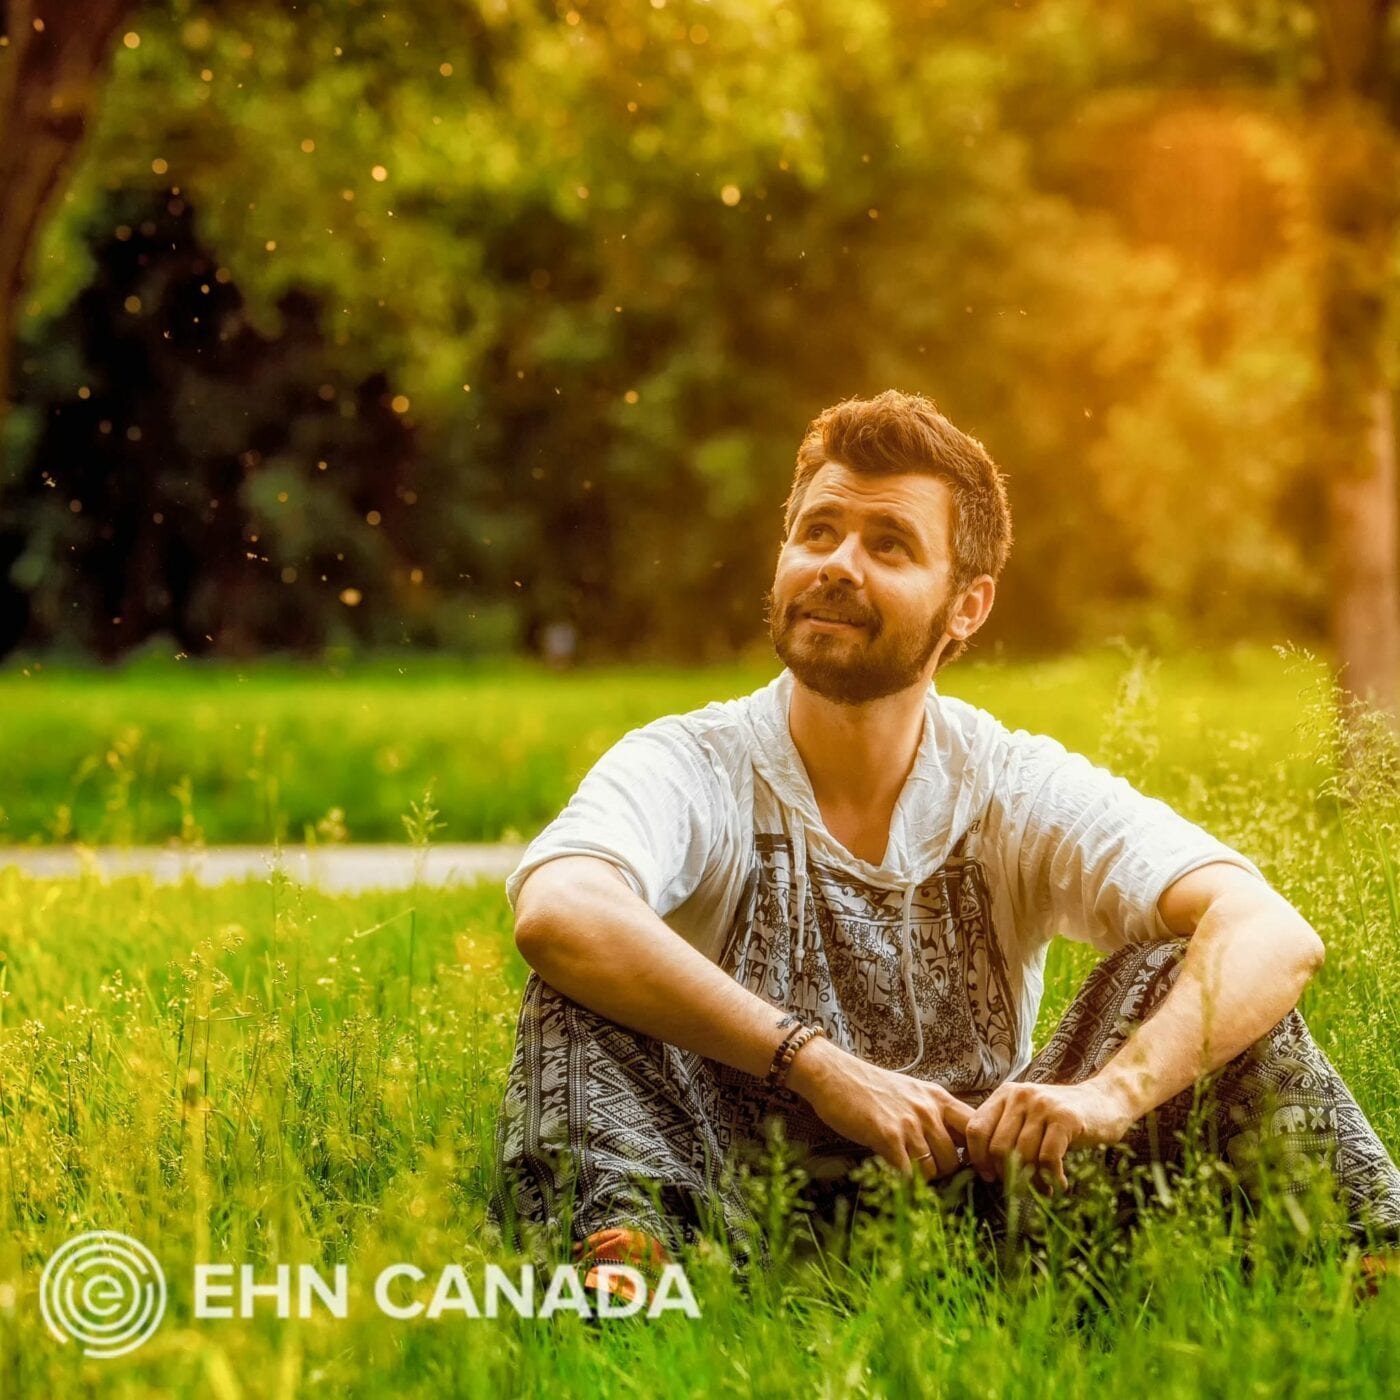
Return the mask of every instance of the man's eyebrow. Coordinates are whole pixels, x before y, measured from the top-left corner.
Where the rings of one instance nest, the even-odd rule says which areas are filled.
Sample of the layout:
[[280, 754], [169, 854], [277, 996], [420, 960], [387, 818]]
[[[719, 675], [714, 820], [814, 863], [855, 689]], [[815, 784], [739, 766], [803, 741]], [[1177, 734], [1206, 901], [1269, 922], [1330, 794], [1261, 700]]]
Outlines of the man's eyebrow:
[[916, 541], [920, 538], [919, 533], [911, 522], [901, 517], [886, 513], [875, 513], [868, 517], [869, 522], [877, 526], [902, 534]]
[[[878, 528], [890, 530], [916, 542], [921, 542], [919, 531], [908, 519], [885, 512], [877, 512], [865, 517], [867, 523]], [[819, 519], [844, 516], [847, 510], [834, 503], [826, 502], [804, 508], [799, 514], [795, 523], [800, 524]]]

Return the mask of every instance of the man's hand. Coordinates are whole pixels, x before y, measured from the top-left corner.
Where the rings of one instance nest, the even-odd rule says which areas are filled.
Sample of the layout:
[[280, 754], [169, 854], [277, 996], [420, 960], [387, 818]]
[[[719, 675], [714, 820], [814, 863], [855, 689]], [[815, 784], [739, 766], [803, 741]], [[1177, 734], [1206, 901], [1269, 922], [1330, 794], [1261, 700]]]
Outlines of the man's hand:
[[1052, 1190], [1069, 1186], [1063, 1165], [1064, 1154], [1071, 1146], [1112, 1144], [1120, 1141], [1135, 1119], [1122, 1099], [1111, 1089], [1091, 1079], [1078, 1084], [1060, 1085], [1008, 1081], [999, 1086], [969, 1118], [965, 1131], [968, 1161], [986, 1181], [1005, 1174], [1005, 1164], [1014, 1152], [1026, 1169], [1044, 1178]]
[[841, 1135], [873, 1151], [902, 1173], [918, 1171], [927, 1179], [947, 1177], [962, 1166], [958, 1152], [972, 1109], [937, 1083], [922, 1080], [873, 1065], [819, 1037], [805, 1045], [793, 1061], [787, 1085], [804, 1098], [823, 1121]]

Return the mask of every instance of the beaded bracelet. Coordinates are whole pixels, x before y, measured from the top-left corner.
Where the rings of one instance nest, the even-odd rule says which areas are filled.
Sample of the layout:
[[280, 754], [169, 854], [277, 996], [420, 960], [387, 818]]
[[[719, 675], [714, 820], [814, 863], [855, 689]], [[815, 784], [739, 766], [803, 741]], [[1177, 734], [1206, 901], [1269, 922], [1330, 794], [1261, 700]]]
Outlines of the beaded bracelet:
[[767, 1088], [784, 1088], [787, 1073], [798, 1051], [811, 1040], [826, 1033], [818, 1024], [802, 1025], [798, 1024], [776, 1048], [766, 1081]]

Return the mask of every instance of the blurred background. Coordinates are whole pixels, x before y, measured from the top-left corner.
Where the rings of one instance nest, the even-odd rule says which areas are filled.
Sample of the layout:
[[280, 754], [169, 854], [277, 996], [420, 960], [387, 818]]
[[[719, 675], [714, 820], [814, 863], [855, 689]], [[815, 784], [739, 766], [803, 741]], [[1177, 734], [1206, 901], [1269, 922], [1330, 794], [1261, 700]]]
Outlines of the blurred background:
[[1400, 258], [1400, 12], [1387, 0], [810, 0], [332, 0], [302, 4], [184, 0], [0, 0], [0, 385], [0, 649], [12, 673], [35, 664], [422, 656], [693, 664], [766, 654], [762, 613], [797, 444], [809, 419], [836, 399], [892, 387], [927, 393], [1008, 472], [1018, 539], [980, 655], [1030, 659], [1122, 639], [1169, 654], [1293, 640], [1344, 666], [1352, 689], [1393, 708], [1400, 667], [1394, 407]]
[[[500, 879], [601, 753], [632, 726], [756, 689], [779, 670], [762, 619], [799, 439], [828, 404], [892, 387], [928, 395], [1007, 472], [1017, 538], [990, 623], [938, 687], [1092, 757], [1246, 854], [1323, 935], [1328, 961], [1299, 1002], [1310, 1029], [1388, 1145], [1400, 1144], [1400, 780], [1396, 424], [1400, 291], [1400, 0], [0, 0], [0, 1139], [0, 1393], [17, 1399], [93, 1393], [93, 1362], [50, 1338], [29, 1295], [69, 1230], [115, 1228], [155, 1246], [173, 1281], [197, 1261], [340, 1263], [365, 1281], [391, 1260], [478, 1265], [499, 1252], [485, 1213], [493, 1135], [526, 976]], [[762, 1289], [733, 1291], [724, 1254], [696, 1255], [709, 1333], [497, 1326], [475, 1347], [454, 1328], [375, 1326], [357, 1283], [354, 1332], [250, 1316], [196, 1341], [187, 1316], [121, 1373], [120, 1394], [287, 1394], [593, 1394], [713, 1394], [985, 1392], [1171, 1394], [1375, 1393], [1400, 1354], [1400, 1308], [1348, 1311], [1359, 1245], [1334, 1255], [1323, 1218], [1217, 1215], [1209, 1161], [1139, 1239], [1086, 1212], [1021, 1287], [925, 1212], [903, 1212], [806, 1263], [787, 1151], [753, 1181], [782, 1269]], [[1035, 1043], [1046, 1037], [1095, 961], [1089, 944], [1054, 941]], [[1337, 672], [1375, 721], [1338, 703]]]

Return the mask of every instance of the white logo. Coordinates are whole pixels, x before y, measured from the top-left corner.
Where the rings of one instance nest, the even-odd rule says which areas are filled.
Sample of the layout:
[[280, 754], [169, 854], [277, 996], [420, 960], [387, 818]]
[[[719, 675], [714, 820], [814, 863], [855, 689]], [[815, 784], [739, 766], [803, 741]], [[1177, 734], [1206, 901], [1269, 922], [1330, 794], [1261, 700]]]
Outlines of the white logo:
[[[506, 1309], [521, 1317], [546, 1319], [558, 1312], [573, 1312], [584, 1318], [656, 1317], [673, 1310], [698, 1319], [701, 1311], [681, 1264], [666, 1263], [653, 1292], [641, 1271], [615, 1262], [599, 1265], [591, 1302], [575, 1265], [560, 1264], [550, 1273], [542, 1301], [535, 1265], [523, 1264], [514, 1278], [500, 1265], [488, 1264], [475, 1290], [464, 1266], [450, 1263], [434, 1278], [412, 1263], [397, 1263], [384, 1267], [374, 1281], [374, 1300], [381, 1313], [398, 1321], [422, 1317], [432, 1320], [455, 1314], [467, 1319], [496, 1318]], [[86, 1356], [108, 1360], [128, 1354], [148, 1340], [160, 1325], [167, 1306], [167, 1283], [159, 1262], [140, 1241], [116, 1231], [93, 1231], [70, 1238], [46, 1261], [39, 1283], [39, 1307], [48, 1329], [61, 1344], [77, 1340]], [[263, 1300], [274, 1306], [278, 1319], [312, 1317], [319, 1305], [339, 1320], [348, 1317], [350, 1302], [348, 1266], [337, 1263], [330, 1281], [310, 1265], [277, 1264], [273, 1281], [259, 1281], [252, 1264], [195, 1264], [193, 1269], [195, 1318], [253, 1318]], [[609, 1286], [610, 1276], [631, 1285], [617, 1294]]]
[[114, 1231], [94, 1231], [68, 1239], [49, 1259], [40, 1278], [39, 1305], [48, 1328], [60, 1342], [78, 1341], [87, 1357], [110, 1358], [130, 1353], [151, 1337], [162, 1319], [167, 1301], [166, 1283], [161, 1267], [149, 1250], [136, 1239]]

